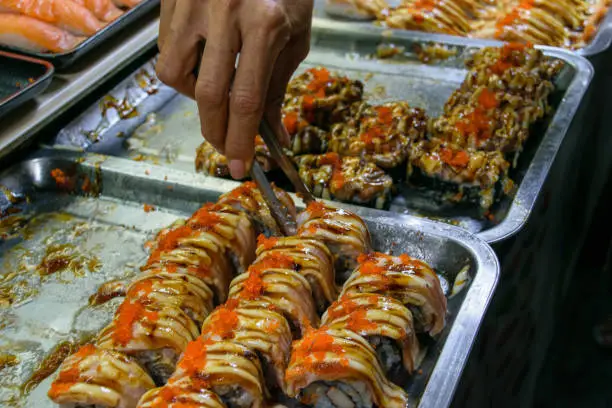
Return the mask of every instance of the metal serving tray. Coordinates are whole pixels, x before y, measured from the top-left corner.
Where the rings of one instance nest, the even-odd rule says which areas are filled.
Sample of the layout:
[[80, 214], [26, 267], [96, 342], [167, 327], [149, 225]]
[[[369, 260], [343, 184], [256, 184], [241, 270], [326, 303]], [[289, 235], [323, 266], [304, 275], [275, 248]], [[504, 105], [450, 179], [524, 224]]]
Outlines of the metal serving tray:
[[[415, 39], [413, 34], [398, 32], [388, 37], [373, 29], [359, 30], [352, 24], [318, 20], [313, 26], [313, 41], [311, 53], [300, 69], [321, 65], [364, 81], [368, 98], [375, 103], [396, 99], [408, 100], [413, 106], [424, 107], [429, 116], [438, 115], [447, 99], [463, 80], [466, 72], [464, 65], [465, 56], [489, 42], [466, 46], [464, 40], [456, 37], [444, 42], [431, 41], [425, 38]], [[118, 101], [122, 109], [106, 109], [104, 102], [91, 107], [62, 130], [52, 141], [53, 146], [70, 146], [94, 152], [127, 157], [193, 172], [196, 147], [202, 142], [196, 104], [159, 83], [154, 91], [141, 89], [139, 78], [154, 76], [154, 60], [112, 90], [105, 100]], [[543, 48], [548, 55], [566, 61], [566, 66], [556, 83], [558, 89], [551, 99], [556, 113], [533, 130], [533, 135], [511, 176], [517, 183], [519, 188], [513, 199], [508, 197], [492, 209], [493, 220], [483, 219], [472, 209], [450, 212], [432, 209], [426, 214], [414, 210], [423, 206], [424, 200], [409, 190], [394, 200], [390, 208], [394, 212], [429, 216], [459, 225], [491, 243], [506, 239], [520, 230], [528, 218], [557, 153], [583, 97], [593, 73], [591, 65], [583, 58], [564, 50]], [[456, 49], [456, 56], [429, 64], [421, 63], [413, 51], [414, 46], [436, 45]], [[406, 51], [401, 60], [379, 60], [372, 57], [381, 41], [404, 47]]]
[[[102, 282], [134, 275], [147, 257], [142, 245], [158, 230], [180, 217], [187, 217], [204, 202], [215, 200], [220, 194], [238, 186], [236, 182], [201, 177], [176, 170], [128, 160], [89, 154], [81, 155], [71, 152], [48, 151], [23, 162], [0, 174], [3, 239], [0, 248], [3, 270], [0, 280], [0, 361], [4, 362], [0, 379], [0, 405], [7, 407], [54, 407], [46, 395], [53, 375], [38, 384], [29, 383], [30, 393], [23, 390], [33, 372], [57, 345], [67, 341], [82, 340], [96, 332], [108, 321], [117, 306], [116, 302], [97, 308], [88, 307], [88, 298]], [[404, 252], [428, 262], [440, 273], [445, 289], [452, 285], [457, 274], [467, 266], [471, 278], [466, 286], [449, 300], [448, 324], [440, 338], [430, 347], [421, 368], [423, 372], [415, 377], [409, 390], [414, 400], [424, 407], [443, 407], [449, 405], [485, 311], [497, 282], [499, 267], [495, 254], [487, 244], [460, 228], [408, 216], [400, 222], [366, 209], [360, 209], [371, 230], [376, 250]], [[71, 180], [60, 185], [50, 172], [60, 168]], [[145, 204], [155, 207], [155, 211], [145, 211]], [[72, 193], [65, 192], [66, 184]]]
[[108, 24], [96, 33], [79, 44], [72, 50], [61, 53], [45, 53], [28, 51], [20, 48], [5, 46], [0, 46], [0, 48], [46, 60], [52, 63], [59, 70], [68, 68], [83, 56], [101, 45], [109, 39], [130, 25], [135, 24], [146, 14], [160, 5], [160, 0], [142, 0], [142, 2], [126, 12], [115, 20]]
[[[590, 42], [586, 46], [574, 51], [580, 55], [589, 58], [605, 52], [609, 49], [612, 42], [612, 7], [610, 7], [598, 27], [597, 32]], [[370, 21], [361, 21], [336, 18], [325, 12], [325, 4], [326, 0], [315, 0], [314, 16], [316, 20], [320, 20], [335, 24], [339, 22], [346, 23], [353, 25], [360, 30], [367, 29], [365, 30], [373, 29], [383, 31], [388, 31], [389, 29], [375, 25]], [[404, 31], [410, 33], [410, 35], [418, 34], [422, 34], [433, 41], [440, 42], [444, 42], [452, 38], [461, 38], [470, 43], [477, 40], [467, 37], [454, 36], [446, 34], [425, 33], [420, 31], [406, 30], [392, 30], [395, 31]], [[389, 4], [398, 1], [392, 0], [386, 0]]]
[[53, 67], [49, 62], [28, 57], [8, 52], [0, 51], [0, 117], [19, 106], [26, 101], [45, 91], [52, 79], [54, 71]]

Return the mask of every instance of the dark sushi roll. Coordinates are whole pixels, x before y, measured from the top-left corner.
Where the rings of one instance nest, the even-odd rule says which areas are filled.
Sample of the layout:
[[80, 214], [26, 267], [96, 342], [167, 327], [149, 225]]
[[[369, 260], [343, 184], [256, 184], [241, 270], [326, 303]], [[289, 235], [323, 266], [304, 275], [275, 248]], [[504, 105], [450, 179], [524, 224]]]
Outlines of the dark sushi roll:
[[494, 152], [478, 151], [459, 148], [454, 145], [437, 140], [418, 142], [412, 146], [408, 168], [408, 181], [410, 185], [426, 189], [428, 195], [440, 205], [454, 206], [458, 204], [478, 205], [484, 213], [500, 198], [512, 192], [514, 185], [508, 174], [510, 165], [500, 152]]
[[308, 333], [304, 338], [294, 343], [290, 363], [286, 373], [287, 395], [309, 406], [324, 408], [331, 407], [352, 407], [369, 408], [374, 407], [397, 408], [407, 408], [408, 396], [403, 390], [389, 381], [386, 377], [374, 350], [366, 340], [352, 331], [322, 328]]

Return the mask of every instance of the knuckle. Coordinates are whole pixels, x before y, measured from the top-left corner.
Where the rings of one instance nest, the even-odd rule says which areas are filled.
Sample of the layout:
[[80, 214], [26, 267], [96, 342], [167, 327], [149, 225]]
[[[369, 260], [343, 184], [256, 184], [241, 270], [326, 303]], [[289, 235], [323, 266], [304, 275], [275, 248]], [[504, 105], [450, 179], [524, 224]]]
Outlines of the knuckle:
[[231, 106], [232, 110], [241, 115], [256, 115], [262, 112], [263, 108], [263, 103], [262, 99], [257, 92], [236, 90], [232, 92], [232, 97]]
[[156, 74], [159, 80], [163, 83], [171, 87], [172, 87], [178, 83], [180, 79], [178, 75], [176, 74], [176, 70], [171, 69], [166, 63], [166, 59], [162, 56], [158, 61], [155, 68], [156, 70]]
[[289, 37], [290, 33], [290, 24], [289, 20], [287, 16], [280, 6], [273, 4], [265, 8], [263, 19], [262, 28], [263, 29], [274, 34], [279, 37]]
[[232, 12], [237, 10], [240, 6], [242, 2], [242, 0], [215, 0], [214, 3], [217, 3], [222, 9], [227, 11], [228, 12]]
[[196, 86], [195, 93], [196, 99], [200, 108], [209, 109], [216, 109], [221, 108], [226, 97], [222, 88], [219, 87], [213, 80], [205, 78], [200, 78]]

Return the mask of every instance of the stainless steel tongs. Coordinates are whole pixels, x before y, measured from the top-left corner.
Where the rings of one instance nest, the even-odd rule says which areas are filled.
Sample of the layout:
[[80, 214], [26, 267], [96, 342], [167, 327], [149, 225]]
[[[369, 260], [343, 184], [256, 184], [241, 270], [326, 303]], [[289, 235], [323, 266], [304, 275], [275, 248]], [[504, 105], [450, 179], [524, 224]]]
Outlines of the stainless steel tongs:
[[[315, 199], [303, 182], [293, 164], [284, 152], [272, 128], [264, 117], [259, 126], [260, 135], [267, 146], [273, 159], [276, 161], [293, 185], [295, 190], [298, 195], [307, 205]], [[271, 185], [259, 163], [255, 159], [251, 169], [251, 176], [257, 185], [270, 209], [272, 215], [284, 235], [291, 235], [295, 234], [297, 227], [296, 222], [289, 217], [288, 211], [278, 199]]]

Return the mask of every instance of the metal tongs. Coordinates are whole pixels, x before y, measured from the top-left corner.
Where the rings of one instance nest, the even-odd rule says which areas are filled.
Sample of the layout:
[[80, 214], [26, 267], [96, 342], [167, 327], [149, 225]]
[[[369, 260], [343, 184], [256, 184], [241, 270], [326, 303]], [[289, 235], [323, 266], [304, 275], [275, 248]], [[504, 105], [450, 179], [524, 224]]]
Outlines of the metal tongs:
[[[275, 133], [267, 120], [263, 118], [260, 124], [259, 131], [260, 135], [269, 149], [271, 155], [294, 186], [296, 192], [306, 205], [316, 200], [315, 199], [303, 182], [293, 164], [283, 151], [281, 146]], [[289, 215], [288, 210], [280, 201], [277, 197], [270, 183], [258, 162], [254, 160], [251, 170], [251, 176], [257, 185], [270, 209], [272, 215], [284, 235], [291, 235], [295, 234], [297, 227], [296, 223]]]

